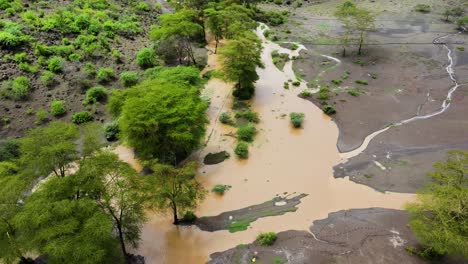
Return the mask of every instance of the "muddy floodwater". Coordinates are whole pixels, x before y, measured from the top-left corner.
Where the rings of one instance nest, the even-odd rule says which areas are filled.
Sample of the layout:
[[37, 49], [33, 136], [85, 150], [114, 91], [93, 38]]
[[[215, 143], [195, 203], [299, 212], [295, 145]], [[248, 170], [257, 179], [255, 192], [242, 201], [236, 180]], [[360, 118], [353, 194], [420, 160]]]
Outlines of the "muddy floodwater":
[[[301, 193], [309, 194], [299, 203], [297, 211], [280, 216], [266, 217], [253, 222], [247, 231], [232, 233], [227, 231], [205, 232], [196, 227], [172, 226], [170, 217], [159, 214], [149, 214], [149, 221], [143, 226], [142, 239], [138, 253], [145, 256], [147, 263], [206, 263], [211, 253], [226, 250], [239, 244], [252, 242], [258, 234], [265, 231], [308, 230], [313, 220], [327, 217], [328, 213], [345, 209], [377, 207], [399, 209], [408, 201], [415, 198], [410, 194], [384, 193], [378, 192], [366, 186], [353, 183], [346, 179], [333, 179], [331, 168], [342, 160], [336, 146], [338, 135], [338, 129], [334, 122], [313, 104], [296, 96], [306, 87], [305, 82], [299, 87], [290, 86], [289, 90], [283, 89], [283, 82], [296, 79], [289, 61], [282, 72], [273, 65], [270, 53], [276, 49], [296, 57], [298, 51], [290, 51], [264, 39], [260, 27], [257, 32], [262, 39], [264, 48], [262, 58], [265, 65], [265, 69], [257, 69], [260, 79], [256, 84], [256, 93], [251, 103], [254, 110], [258, 112], [261, 120], [257, 127], [259, 131], [254, 142], [250, 147], [249, 160], [239, 162], [233, 153], [236, 138], [226, 135], [236, 130], [218, 122], [217, 118], [221, 112], [231, 111], [231, 97], [232, 85], [218, 79], [210, 79], [202, 95], [212, 99], [208, 113], [211, 122], [207, 130], [207, 145], [194, 156], [201, 161], [206, 154], [225, 150], [231, 153], [231, 158], [219, 164], [202, 166], [197, 177], [209, 191], [216, 184], [232, 185], [223, 197], [210, 193], [195, 212], [199, 216], [210, 216], [264, 202], [278, 195]], [[305, 112], [305, 119], [302, 129], [293, 129], [288, 121], [290, 112]], [[136, 166], [131, 153], [121, 146], [116, 152]], [[209, 69], [217, 69], [218, 63], [215, 54], [209, 54]]]

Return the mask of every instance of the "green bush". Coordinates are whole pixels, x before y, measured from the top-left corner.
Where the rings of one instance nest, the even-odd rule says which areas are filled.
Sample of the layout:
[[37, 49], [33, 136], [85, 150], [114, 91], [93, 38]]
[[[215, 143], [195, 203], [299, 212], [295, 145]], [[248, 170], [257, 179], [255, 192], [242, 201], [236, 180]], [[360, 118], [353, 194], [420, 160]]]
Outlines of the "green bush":
[[212, 189], [212, 193], [213, 192], [217, 194], [222, 195], [226, 192], [225, 191], [229, 190], [231, 186], [227, 185], [224, 185], [219, 184], [215, 185]]
[[338, 79], [334, 80], [331, 81], [331, 82], [336, 85], [338, 85], [342, 84], [343, 81]]
[[329, 105], [325, 105], [322, 109], [324, 113], [328, 115], [332, 115], [336, 113], [336, 111], [333, 107]]
[[114, 70], [111, 68], [103, 68], [99, 69], [96, 75], [96, 79], [101, 83], [106, 83], [110, 81], [114, 78]]
[[295, 128], [300, 128], [302, 125], [303, 119], [304, 121], [305, 114], [303, 113], [292, 112], [291, 114], [290, 112], [290, 120], [292, 124]]
[[18, 63], [27, 62], [29, 61], [27, 54], [24, 52], [20, 53], [15, 54], [13, 60]]
[[468, 25], [468, 16], [465, 16], [460, 18], [456, 21], [456, 23], [459, 29], [464, 30]]
[[188, 223], [193, 223], [197, 218], [197, 217], [193, 211], [186, 211], [183, 216], [181, 220], [183, 221], [181, 222]]
[[356, 80], [355, 82], [358, 84], [364, 85], [368, 85], [368, 81], [364, 80]]
[[240, 111], [239, 111], [235, 113], [235, 118], [239, 119], [240, 118], [246, 119], [247, 121], [255, 123], [258, 123], [260, 120], [257, 113], [249, 109], [246, 110]]
[[93, 119], [92, 115], [88, 112], [87, 111], [83, 111], [81, 112], [77, 112], [73, 114], [72, 118], [72, 122], [79, 125], [80, 124], [81, 124], [92, 121]]
[[48, 121], [48, 113], [44, 109], [40, 109], [36, 112], [35, 119], [36, 119], [35, 123], [38, 125], [44, 124], [44, 123]]
[[254, 137], [257, 132], [257, 131], [254, 125], [250, 124], [248, 124], [246, 125], [240, 126], [237, 131], [237, 135], [238, 139], [244, 141], [248, 142], [252, 142]]
[[128, 71], [124, 72], [123, 71], [120, 75], [120, 79], [123, 86], [124, 85], [125, 87], [129, 87], [137, 84], [139, 79], [139, 75], [138, 72]]
[[17, 77], [11, 81], [5, 81], [2, 85], [2, 91], [6, 96], [11, 98], [15, 100], [20, 100], [24, 99], [29, 95], [31, 88], [31, 83], [28, 77], [24, 76], [21, 76]]
[[65, 114], [66, 111], [65, 106], [65, 102], [61, 100], [58, 100], [54, 99], [51, 103], [50, 110], [51, 114], [56, 117]]
[[56, 81], [55, 78], [55, 74], [52, 72], [48, 71], [44, 71], [41, 76], [40, 79], [41, 82], [46, 86], [50, 87], [54, 85]]
[[51, 58], [47, 61], [47, 63], [49, 71], [54, 72], [52, 73], [57, 73], [61, 72], [64, 65], [64, 59], [60, 57], [56, 56], [55, 56]]
[[141, 11], [149, 12], [151, 9], [150, 5], [148, 3], [144, 2], [139, 2], [135, 7], [136, 10]]
[[80, 61], [81, 59], [81, 55], [76, 53], [71, 53], [73, 54], [70, 54], [68, 58], [69, 58], [70, 61]]
[[256, 241], [262, 246], [269, 246], [273, 245], [277, 238], [277, 237], [276, 233], [272, 232], [267, 232], [265, 233], [261, 233], [257, 236]]
[[284, 82], [283, 84], [283, 88], [285, 89], [289, 89], [289, 83], [288, 82]]
[[119, 136], [120, 130], [118, 123], [118, 121], [114, 120], [116, 121], [113, 121], [104, 125], [104, 130], [105, 136], [108, 141], [112, 141], [117, 140]]
[[97, 86], [92, 88], [91, 88], [86, 91], [86, 95], [85, 97], [84, 104], [93, 104], [97, 102], [100, 102], [107, 98], [107, 89], [101, 86]]
[[156, 65], [156, 54], [154, 50], [155, 49], [147, 48], [143, 48], [138, 52], [136, 57], [137, 61], [137, 63], [140, 67], [144, 69], [152, 67]]
[[234, 124], [233, 119], [232, 121], [231, 116], [229, 112], [223, 112], [219, 117], [219, 121], [224, 124], [230, 125]]
[[300, 81], [296, 81], [292, 82], [292, 85], [297, 87], [300, 86]]
[[352, 96], [356, 97], [360, 95], [360, 91], [356, 89], [349, 89], [347, 93]]
[[426, 4], [417, 4], [414, 8], [414, 10], [422, 13], [429, 13], [431, 10], [431, 6]]
[[234, 150], [234, 153], [239, 157], [237, 158], [243, 159], [247, 159], [249, 155], [248, 145], [246, 142], [240, 141], [242, 142], [238, 142]]
[[96, 73], [96, 69], [95, 65], [89, 62], [87, 62], [84, 67], [84, 72], [89, 76], [94, 76]]
[[317, 94], [317, 99], [323, 101], [329, 100], [329, 96], [328, 92], [319, 92], [318, 96]]
[[306, 98], [311, 96], [313, 94], [309, 91], [305, 90], [301, 92], [298, 96], [302, 98]]

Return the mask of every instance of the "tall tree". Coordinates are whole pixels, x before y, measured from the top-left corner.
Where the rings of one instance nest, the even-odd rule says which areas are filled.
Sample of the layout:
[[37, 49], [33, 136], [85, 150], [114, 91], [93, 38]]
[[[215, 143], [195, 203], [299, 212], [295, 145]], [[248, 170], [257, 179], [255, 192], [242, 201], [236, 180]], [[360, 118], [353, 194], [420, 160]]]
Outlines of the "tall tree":
[[184, 62], [190, 65], [190, 63], [197, 64], [192, 46], [194, 39], [202, 33], [203, 29], [201, 25], [197, 23], [197, 14], [194, 10], [184, 9], [171, 14], [164, 14], [159, 17], [160, 25], [152, 29], [150, 33], [150, 37], [157, 42], [165, 42], [174, 43], [174, 48], [176, 52], [179, 64], [183, 64], [186, 57], [190, 59]]
[[229, 41], [225, 46], [220, 48], [219, 52], [222, 63], [222, 69], [228, 79], [232, 81], [236, 82], [236, 88], [233, 94], [240, 99], [250, 99], [254, 93], [254, 82], [260, 79], [255, 69], [258, 67], [263, 67], [261, 60], [261, 54], [262, 48], [260, 39], [252, 32], [245, 31], [240, 35]]
[[134, 169], [128, 164], [119, 160], [118, 156], [110, 152], [104, 151], [83, 161], [80, 165], [80, 169], [74, 177], [75, 188], [74, 193], [79, 197], [87, 197], [93, 199], [102, 211], [111, 217], [115, 231], [118, 237], [122, 253], [128, 260], [130, 256], [128, 245], [132, 248], [137, 248], [140, 237], [140, 229], [146, 218], [143, 205], [146, 197], [141, 190], [143, 186], [142, 180]]
[[187, 156], [187, 154], [198, 147], [205, 132], [205, 126], [207, 123], [205, 112], [207, 108], [207, 103], [200, 98], [199, 91], [195, 88], [182, 85], [166, 83], [162, 84], [156, 80], [149, 80], [134, 88], [135, 89], [142, 89], [143, 94], [135, 93], [139, 96], [129, 96], [123, 105], [119, 123], [121, 130], [121, 134], [130, 146], [134, 147], [136, 151], [142, 158], [147, 159], [156, 158], [164, 162], [176, 163]]
[[361, 8], [357, 7], [355, 3], [350, 1], [346, 1], [346, 2], [339, 6], [337, 8], [335, 15], [343, 24], [345, 30], [344, 37], [341, 38], [343, 50], [343, 56], [346, 56], [346, 48], [349, 44], [349, 43], [355, 39], [358, 41], [358, 55], [362, 55], [362, 48], [366, 41], [368, 33], [375, 30], [375, 14], [368, 10]]
[[468, 152], [464, 152], [456, 150], [448, 151], [448, 156], [446, 162], [438, 162], [434, 164], [435, 170], [427, 175], [433, 180], [421, 191], [417, 193], [418, 202], [408, 204], [407, 208], [411, 215], [410, 224], [411, 228], [420, 242], [425, 247], [427, 252], [435, 252], [442, 255], [447, 254], [460, 255], [468, 259], [468, 156]]
[[75, 142], [79, 137], [79, 133], [76, 125], [60, 122], [52, 122], [47, 127], [43, 127], [30, 130], [25, 137], [20, 140], [21, 161], [28, 167], [33, 174], [46, 175], [53, 171], [58, 176], [64, 177], [67, 169], [72, 161], [75, 161], [78, 157], [78, 153]]
[[197, 164], [194, 162], [190, 162], [181, 167], [174, 167], [170, 165], [160, 164], [155, 163], [151, 167], [153, 174], [148, 177], [148, 189], [151, 190], [150, 195], [150, 200], [153, 206], [163, 211], [170, 210], [173, 215], [173, 224], [178, 225], [180, 222], [178, 215], [181, 212], [195, 208], [200, 201], [204, 199], [206, 192], [200, 183], [196, 181], [195, 177]]

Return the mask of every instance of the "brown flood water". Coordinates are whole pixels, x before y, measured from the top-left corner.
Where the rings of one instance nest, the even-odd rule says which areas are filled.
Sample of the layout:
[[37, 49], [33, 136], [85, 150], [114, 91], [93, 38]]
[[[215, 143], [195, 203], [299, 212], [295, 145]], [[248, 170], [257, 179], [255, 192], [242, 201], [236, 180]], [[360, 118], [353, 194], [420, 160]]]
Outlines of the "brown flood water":
[[[283, 89], [283, 83], [289, 79], [295, 80], [290, 62], [283, 72], [275, 68], [270, 55], [272, 51], [282, 49], [276, 44], [264, 40], [264, 49], [262, 57], [266, 69], [259, 69], [260, 80], [256, 83], [256, 94], [252, 102], [253, 108], [260, 114], [261, 122], [257, 126], [259, 133], [250, 148], [250, 158], [246, 161], [238, 161], [233, 152], [235, 138], [224, 135], [235, 130], [218, 122], [217, 117], [221, 111], [230, 111], [232, 85], [218, 79], [211, 79], [202, 94], [211, 98], [211, 103], [208, 113], [211, 123], [207, 129], [208, 145], [196, 155], [200, 162], [207, 153], [228, 150], [232, 157], [221, 164], [201, 167], [198, 178], [209, 191], [216, 184], [232, 185], [231, 189], [222, 197], [210, 193], [207, 198], [199, 207], [196, 212], [198, 216], [210, 216], [264, 202], [271, 199], [278, 194], [307, 193], [297, 211], [280, 216], [262, 218], [251, 224], [251, 228], [245, 231], [231, 234], [227, 231], [208, 232], [202, 231], [195, 227], [177, 227], [172, 225], [170, 217], [159, 214], [149, 214], [149, 221], [143, 226], [141, 243], [137, 252], [146, 258], [147, 263], [206, 263], [211, 253], [228, 249], [242, 243], [251, 243], [259, 233], [264, 231], [307, 230], [314, 220], [326, 217], [328, 213], [345, 209], [358, 208], [379, 207], [400, 209], [404, 203], [415, 198], [412, 194], [380, 193], [366, 186], [353, 183], [346, 179], [333, 179], [331, 168], [341, 160], [336, 146], [338, 131], [336, 124], [318, 108], [307, 101], [296, 96], [306, 84], [301, 84], [301, 88]], [[289, 123], [289, 112], [305, 112], [305, 119], [302, 129], [293, 129]], [[131, 151], [120, 146], [115, 152], [136, 166]], [[216, 55], [210, 54], [209, 59], [210, 68], [217, 68]]]

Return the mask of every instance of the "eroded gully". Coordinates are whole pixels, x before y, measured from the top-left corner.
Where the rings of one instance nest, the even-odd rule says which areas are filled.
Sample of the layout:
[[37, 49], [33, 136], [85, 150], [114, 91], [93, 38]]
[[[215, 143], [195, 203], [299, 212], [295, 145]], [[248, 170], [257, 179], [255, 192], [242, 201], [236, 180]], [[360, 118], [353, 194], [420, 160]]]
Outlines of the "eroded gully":
[[[380, 193], [366, 186], [353, 183], [346, 179], [334, 179], [332, 173], [332, 167], [339, 162], [341, 158], [336, 148], [338, 129], [334, 122], [317, 107], [309, 102], [297, 97], [297, 93], [306, 87], [304, 82], [300, 88], [288, 90], [282, 88], [284, 82], [295, 79], [291, 60], [286, 64], [283, 71], [278, 70], [272, 62], [271, 53], [274, 49], [297, 57], [299, 50], [291, 51], [265, 39], [259, 26], [257, 32], [263, 43], [262, 59], [265, 65], [265, 69], [257, 69], [260, 78], [256, 85], [256, 94], [251, 103], [254, 110], [259, 113], [261, 120], [257, 127], [259, 131], [255, 141], [250, 148], [250, 158], [245, 161], [240, 161], [233, 156], [219, 165], [203, 166], [199, 169], [198, 178], [208, 191], [216, 184], [232, 185], [231, 189], [222, 197], [210, 193], [206, 199], [201, 203], [196, 212], [197, 216], [210, 216], [264, 202], [284, 193], [307, 193], [307, 197], [303, 199], [296, 212], [279, 216], [262, 218], [252, 223], [250, 228], [244, 232], [231, 233], [227, 231], [205, 232], [194, 226], [172, 226], [170, 217], [149, 212], [149, 221], [142, 227], [142, 240], [137, 253], [145, 256], [147, 263], [205, 263], [211, 253], [228, 249], [242, 243], [248, 243], [254, 240], [257, 234], [264, 231], [308, 230], [313, 220], [327, 217], [328, 213], [345, 209], [377, 207], [401, 209], [405, 202], [415, 199], [412, 194]], [[197, 156], [200, 162], [206, 153], [224, 150], [232, 152], [236, 140], [229, 135], [234, 129], [217, 122], [218, 113], [230, 110], [232, 85], [218, 79], [212, 79], [207, 84], [203, 94], [212, 100], [207, 114], [211, 122], [207, 130], [211, 138]], [[305, 120], [302, 129], [294, 129], [290, 126], [288, 116], [290, 112], [305, 112]], [[121, 147], [115, 150], [121, 157], [137, 166], [130, 151]], [[218, 69], [217, 55], [209, 54], [209, 69]]]

